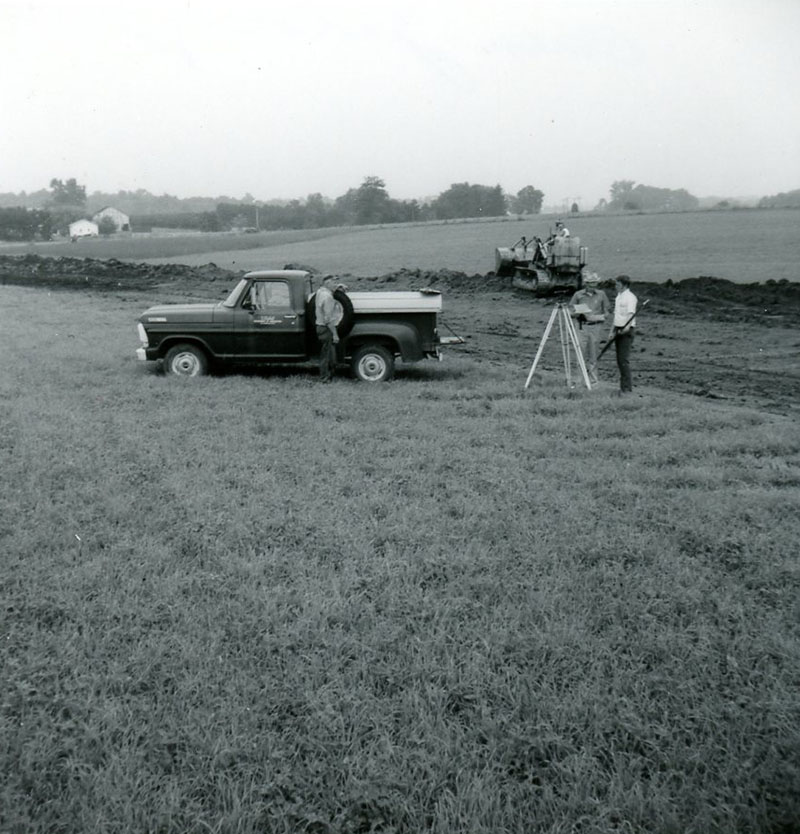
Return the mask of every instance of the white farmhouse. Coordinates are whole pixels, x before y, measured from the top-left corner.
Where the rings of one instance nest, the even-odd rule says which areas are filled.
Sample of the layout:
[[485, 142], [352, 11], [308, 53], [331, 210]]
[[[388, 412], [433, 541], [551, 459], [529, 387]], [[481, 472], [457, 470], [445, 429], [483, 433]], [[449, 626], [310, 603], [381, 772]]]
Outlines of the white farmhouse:
[[99, 234], [99, 229], [97, 224], [87, 219], [81, 219], [69, 224], [69, 237], [73, 240], [83, 237], [97, 237]]
[[117, 231], [121, 231], [125, 232], [130, 231], [130, 219], [128, 215], [108, 205], [93, 215], [92, 220], [98, 224], [105, 218], [109, 218], [114, 222]]

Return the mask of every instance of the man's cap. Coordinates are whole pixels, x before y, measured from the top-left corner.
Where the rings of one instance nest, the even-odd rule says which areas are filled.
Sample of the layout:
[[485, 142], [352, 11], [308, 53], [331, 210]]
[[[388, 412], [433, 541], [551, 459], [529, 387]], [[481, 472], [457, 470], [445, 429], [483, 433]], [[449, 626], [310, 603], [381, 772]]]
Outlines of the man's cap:
[[598, 274], [594, 272], [590, 272], [583, 276], [583, 283], [592, 285], [599, 284], [601, 279]]

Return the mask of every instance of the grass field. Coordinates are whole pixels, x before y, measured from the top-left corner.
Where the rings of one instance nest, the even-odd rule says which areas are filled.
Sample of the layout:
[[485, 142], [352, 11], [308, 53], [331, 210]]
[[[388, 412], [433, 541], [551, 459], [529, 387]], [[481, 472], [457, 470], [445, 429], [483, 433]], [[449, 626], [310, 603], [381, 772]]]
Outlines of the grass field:
[[167, 379], [134, 362], [134, 318], [152, 297], [59, 293], [5, 286], [0, 309], [6, 357], [0, 380], [0, 506], [2, 661], [0, 680], [0, 829], [4, 832], [437, 832], [800, 832], [800, 611], [797, 555], [800, 446], [796, 420], [650, 389], [622, 402], [609, 391], [569, 391], [557, 375], [544, 373], [527, 392], [521, 387], [530, 358], [500, 362], [460, 358], [403, 369], [394, 383], [372, 387], [344, 379], [323, 388], [310, 373], [235, 374], [189, 381]]
[[[513, 245], [522, 235], [546, 237], [555, 217], [543, 216], [533, 219], [429, 224], [263, 233], [255, 235], [214, 235], [171, 238], [136, 238], [125, 240], [85, 240], [75, 244], [40, 244], [3, 247], [4, 253], [31, 252], [61, 256], [102, 257], [202, 265], [210, 262], [235, 270], [282, 267], [288, 263], [307, 264], [325, 272], [347, 273], [358, 276], [375, 276], [404, 268], [429, 270], [450, 269], [471, 274], [484, 274], [495, 269], [495, 247]], [[589, 247], [589, 267], [607, 278], [627, 271], [637, 281], [661, 282], [705, 275], [745, 283], [773, 280], [800, 281], [800, 211], [788, 210], [713, 211], [648, 215], [588, 215], [568, 218], [572, 233]]]

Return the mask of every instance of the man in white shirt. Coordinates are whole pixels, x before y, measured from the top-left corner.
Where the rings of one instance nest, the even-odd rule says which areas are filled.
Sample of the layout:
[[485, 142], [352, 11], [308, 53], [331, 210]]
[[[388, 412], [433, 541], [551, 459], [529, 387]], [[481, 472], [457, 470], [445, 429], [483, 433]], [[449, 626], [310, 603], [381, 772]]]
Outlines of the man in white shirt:
[[632, 351], [636, 324], [635, 314], [637, 309], [637, 299], [630, 289], [631, 279], [628, 275], [619, 275], [615, 280], [616, 294], [612, 327], [608, 339], [614, 339], [617, 360], [620, 376], [620, 390], [623, 394], [632, 392], [632, 380], [630, 364], [630, 356]]
[[327, 274], [323, 279], [322, 285], [315, 294], [315, 319], [317, 336], [320, 343], [320, 354], [319, 358], [320, 378], [322, 382], [330, 382], [333, 378], [336, 362], [336, 345], [339, 340], [337, 329], [337, 303], [333, 296], [336, 285], [336, 276]]

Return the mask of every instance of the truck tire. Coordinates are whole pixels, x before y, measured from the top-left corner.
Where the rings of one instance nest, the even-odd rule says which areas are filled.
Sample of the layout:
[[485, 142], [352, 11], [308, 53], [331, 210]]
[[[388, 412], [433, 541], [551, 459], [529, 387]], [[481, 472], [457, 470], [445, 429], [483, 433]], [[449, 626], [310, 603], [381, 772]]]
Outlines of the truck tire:
[[[337, 331], [341, 339], [348, 335], [352, 328], [354, 323], [354, 314], [352, 302], [343, 289], [337, 289], [333, 294], [334, 299], [338, 302], [337, 311], [341, 313], [337, 326]], [[316, 325], [315, 310], [315, 297], [316, 293], [313, 293], [306, 304], [306, 317], [309, 328], [313, 331]]]
[[205, 375], [208, 371], [208, 359], [203, 350], [195, 345], [187, 343], [183, 343], [172, 346], [167, 352], [164, 358], [164, 371], [170, 375], [192, 377]]
[[368, 344], [358, 348], [351, 359], [351, 367], [354, 375], [358, 380], [371, 383], [389, 381], [394, 375], [394, 356], [387, 348], [378, 344]]

